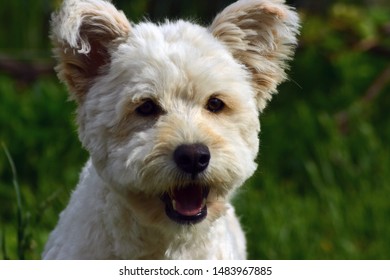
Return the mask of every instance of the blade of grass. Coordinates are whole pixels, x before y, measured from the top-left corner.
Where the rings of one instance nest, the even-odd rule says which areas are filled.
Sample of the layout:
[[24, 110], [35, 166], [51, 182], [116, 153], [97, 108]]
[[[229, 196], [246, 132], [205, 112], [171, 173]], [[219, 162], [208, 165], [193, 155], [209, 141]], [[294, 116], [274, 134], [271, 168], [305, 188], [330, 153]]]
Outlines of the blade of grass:
[[9, 260], [9, 258], [7, 254], [6, 245], [6, 238], [5, 229], [2, 229], [0, 233], [1, 233], [1, 251], [3, 256], [3, 260]]
[[11, 168], [13, 179], [12, 177], [12, 181], [14, 188], [15, 192], [17, 201], [17, 244], [18, 258], [22, 260], [24, 259], [24, 245], [23, 247], [25, 237], [25, 233], [23, 217], [23, 212], [21, 198], [20, 187], [17, 178], [17, 174], [14, 162], [11, 156], [7, 147], [3, 142], [2, 145], [4, 151], [6, 155]]

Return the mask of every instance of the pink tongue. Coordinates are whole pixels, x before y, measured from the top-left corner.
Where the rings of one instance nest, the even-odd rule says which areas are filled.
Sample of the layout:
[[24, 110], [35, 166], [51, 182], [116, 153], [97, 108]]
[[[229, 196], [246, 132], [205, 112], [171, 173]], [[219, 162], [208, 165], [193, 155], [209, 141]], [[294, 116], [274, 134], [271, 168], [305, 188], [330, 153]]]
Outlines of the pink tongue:
[[203, 199], [202, 190], [199, 186], [191, 186], [184, 188], [176, 189], [173, 194], [173, 198], [176, 202], [176, 212], [182, 215], [188, 216], [192, 216], [196, 215], [201, 212], [202, 208], [202, 203]]

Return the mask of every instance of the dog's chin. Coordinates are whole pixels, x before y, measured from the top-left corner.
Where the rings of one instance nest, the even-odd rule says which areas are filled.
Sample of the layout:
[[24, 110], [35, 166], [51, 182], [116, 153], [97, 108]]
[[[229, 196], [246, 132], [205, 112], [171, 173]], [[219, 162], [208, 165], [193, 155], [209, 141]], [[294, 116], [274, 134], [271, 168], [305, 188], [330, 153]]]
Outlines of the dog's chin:
[[191, 183], [186, 185], [175, 188], [173, 191], [164, 193], [161, 197], [161, 199], [165, 204], [165, 212], [168, 218], [175, 222], [179, 224], [185, 225], [190, 224], [194, 224], [198, 223], [202, 221], [206, 218], [208, 213], [207, 208], [207, 200], [209, 192], [209, 187], [200, 185], [195, 183]]

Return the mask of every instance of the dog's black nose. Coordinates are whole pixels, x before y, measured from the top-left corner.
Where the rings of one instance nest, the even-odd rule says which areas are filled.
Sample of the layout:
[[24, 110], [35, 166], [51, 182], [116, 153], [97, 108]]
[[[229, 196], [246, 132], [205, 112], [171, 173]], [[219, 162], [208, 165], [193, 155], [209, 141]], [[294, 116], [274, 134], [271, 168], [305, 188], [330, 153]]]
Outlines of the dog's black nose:
[[210, 153], [208, 147], [202, 144], [185, 144], [178, 146], [174, 152], [174, 160], [177, 165], [181, 170], [194, 176], [200, 173], [206, 169], [209, 163], [210, 159]]

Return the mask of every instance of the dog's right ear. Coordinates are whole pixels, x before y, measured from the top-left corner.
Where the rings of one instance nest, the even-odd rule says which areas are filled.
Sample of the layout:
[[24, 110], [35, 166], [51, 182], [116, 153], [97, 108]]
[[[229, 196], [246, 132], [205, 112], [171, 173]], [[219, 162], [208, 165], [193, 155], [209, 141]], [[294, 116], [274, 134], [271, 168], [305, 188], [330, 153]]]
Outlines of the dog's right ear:
[[102, 0], [64, 0], [60, 10], [52, 15], [52, 23], [51, 38], [54, 45], [54, 53], [58, 60], [58, 64], [56, 68], [59, 78], [66, 83], [71, 94], [71, 98], [78, 102], [82, 102], [89, 88], [96, 77], [104, 72], [104, 66], [110, 62], [110, 52], [116, 48], [119, 44], [128, 38], [131, 28], [130, 24], [123, 12], [119, 11], [109, 2]]

